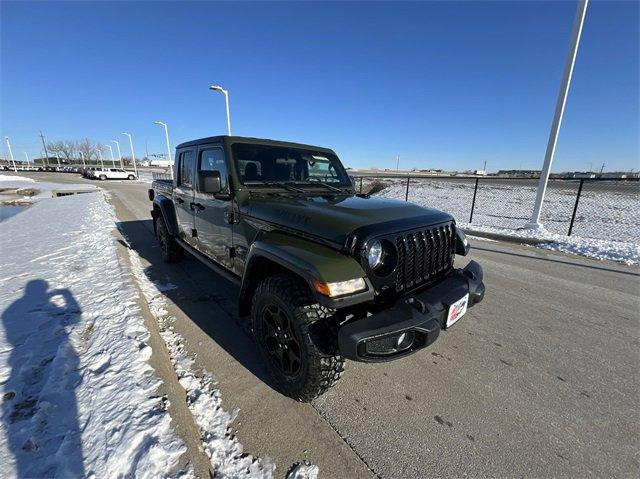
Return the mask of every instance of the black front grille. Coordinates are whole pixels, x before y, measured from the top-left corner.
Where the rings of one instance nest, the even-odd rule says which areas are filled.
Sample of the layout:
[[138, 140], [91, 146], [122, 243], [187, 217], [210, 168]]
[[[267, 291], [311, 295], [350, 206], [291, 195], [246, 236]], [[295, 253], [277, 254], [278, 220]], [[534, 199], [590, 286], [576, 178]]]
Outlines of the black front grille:
[[453, 223], [423, 230], [415, 231], [397, 236], [395, 240], [398, 257], [398, 263], [395, 287], [397, 291], [401, 291], [411, 289], [423, 283], [430, 282], [447, 273], [452, 269], [455, 255], [455, 227]]

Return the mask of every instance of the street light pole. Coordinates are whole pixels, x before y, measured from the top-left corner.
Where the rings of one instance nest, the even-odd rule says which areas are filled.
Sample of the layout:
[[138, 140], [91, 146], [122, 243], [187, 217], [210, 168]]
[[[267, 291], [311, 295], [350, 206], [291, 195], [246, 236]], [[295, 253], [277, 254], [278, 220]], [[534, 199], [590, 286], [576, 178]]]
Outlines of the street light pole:
[[222, 87], [218, 85], [212, 85], [211, 87], [210, 85], [210, 90], [219, 91], [223, 93], [225, 97], [226, 110], [227, 126], [228, 135], [231, 136], [230, 110], [229, 105], [229, 98], [228, 91]]
[[168, 157], [171, 175], [172, 180], [173, 178], [173, 162], [171, 153], [171, 149], [169, 140], [168, 127], [166, 123], [161, 121], [154, 121], [155, 124], [163, 126], [165, 131], [166, 143], [167, 147]]
[[86, 166], [84, 154], [81, 150], [79, 153], [81, 157], [83, 165], [83, 168], [86, 168]]
[[59, 154], [56, 150], [55, 154], [57, 159], [58, 167], [59, 168], [61, 168], [61, 164], [59, 156]]
[[549, 137], [543, 167], [541, 171], [534, 208], [530, 221], [525, 226], [525, 228], [532, 229], [538, 229], [542, 227], [540, 220], [540, 216], [555, 150], [564, 111], [572, 77], [575, 61], [577, 54], [585, 16], [589, 0], [578, 0], [576, 14], [573, 26], [569, 50], [567, 57], [562, 81]]
[[27, 163], [27, 167], [31, 166], [30, 165], [30, 162], [29, 157], [27, 153], [28, 152], [24, 152], [24, 154], [26, 158]]
[[130, 144], [131, 151], [133, 164], [136, 177], [138, 176], [135, 156], [133, 144], [132, 139], [132, 135], [129, 133], [123, 132], [122, 134], [126, 136], [128, 136]]
[[9, 139], [8, 135], [7, 137], [6, 135], [5, 139], [8, 149], [13, 166], [14, 170], [14, 172], [17, 172], [17, 170], [11, 147]]
[[[103, 170], [104, 168], [104, 164], [103, 160], [102, 153], [101, 149], [98, 149], [98, 156], [100, 161], [101, 167]], [[109, 146], [108, 144], [107, 146]], [[113, 155], [112, 156], [113, 158]]]
[[114, 168], [116, 166], [115, 163], [114, 155], [113, 154], [113, 150], [111, 146], [107, 144], [106, 147], [109, 148], [111, 159]]
[[117, 147], [118, 155], [121, 168], [124, 169], [124, 167], [121, 152], [119, 144], [120, 143], [116, 140], [112, 140], [116, 145]]

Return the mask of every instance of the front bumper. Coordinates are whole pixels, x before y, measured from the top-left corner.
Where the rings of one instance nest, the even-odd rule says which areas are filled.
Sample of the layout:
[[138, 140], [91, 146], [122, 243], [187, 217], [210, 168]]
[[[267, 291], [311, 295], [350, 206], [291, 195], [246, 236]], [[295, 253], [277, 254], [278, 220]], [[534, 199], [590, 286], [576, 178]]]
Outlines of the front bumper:
[[338, 332], [338, 342], [341, 355], [350, 360], [366, 362], [380, 362], [394, 360], [426, 347], [434, 342], [445, 325], [449, 306], [469, 293], [468, 308], [483, 300], [485, 290], [482, 267], [476, 261], [471, 261], [465, 268], [455, 270], [441, 282], [421, 292], [404, 297], [392, 307], [361, 320], [356, 320], [341, 327]]

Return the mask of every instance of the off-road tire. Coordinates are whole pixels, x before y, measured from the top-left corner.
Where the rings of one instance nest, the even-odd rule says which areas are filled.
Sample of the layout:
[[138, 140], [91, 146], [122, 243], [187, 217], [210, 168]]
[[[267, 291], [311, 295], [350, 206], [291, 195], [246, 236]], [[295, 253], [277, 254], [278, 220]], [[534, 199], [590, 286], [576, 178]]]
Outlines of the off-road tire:
[[163, 261], [167, 263], [174, 263], [179, 261], [183, 258], [184, 251], [171, 235], [169, 234], [163, 217], [159, 216], [156, 220], [156, 236], [161, 248]]
[[104, 175], [99, 175], [99, 180], [104, 181], [108, 178]]
[[[319, 305], [304, 282], [290, 275], [278, 275], [266, 279], [258, 286], [253, 296], [251, 312], [253, 331], [263, 359], [275, 383], [276, 389], [288, 396], [300, 401], [308, 402], [321, 395], [333, 386], [341, 376], [344, 369], [344, 360], [339, 354], [337, 343], [337, 329], [332, 317], [335, 311]], [[285, 313], [299, 345], [300, 355], [300, 365], [299, 372], [293, 376], [285, 374], [267, 349], [265, 336], [266, 328], [263, 321], [263, 311], [270, 305], [274, 305]]]

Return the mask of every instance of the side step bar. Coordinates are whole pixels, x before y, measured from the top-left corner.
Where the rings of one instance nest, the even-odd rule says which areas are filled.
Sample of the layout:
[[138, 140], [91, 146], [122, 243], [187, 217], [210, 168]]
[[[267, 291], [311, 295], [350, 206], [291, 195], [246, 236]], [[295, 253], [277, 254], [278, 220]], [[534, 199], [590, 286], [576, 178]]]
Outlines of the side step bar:
[[215, 262], [197, 250], [180, 238], [174, 238], [178, 244], [193, 256], [215, 272], [238, 287], [241, 286], [241, 278]]

